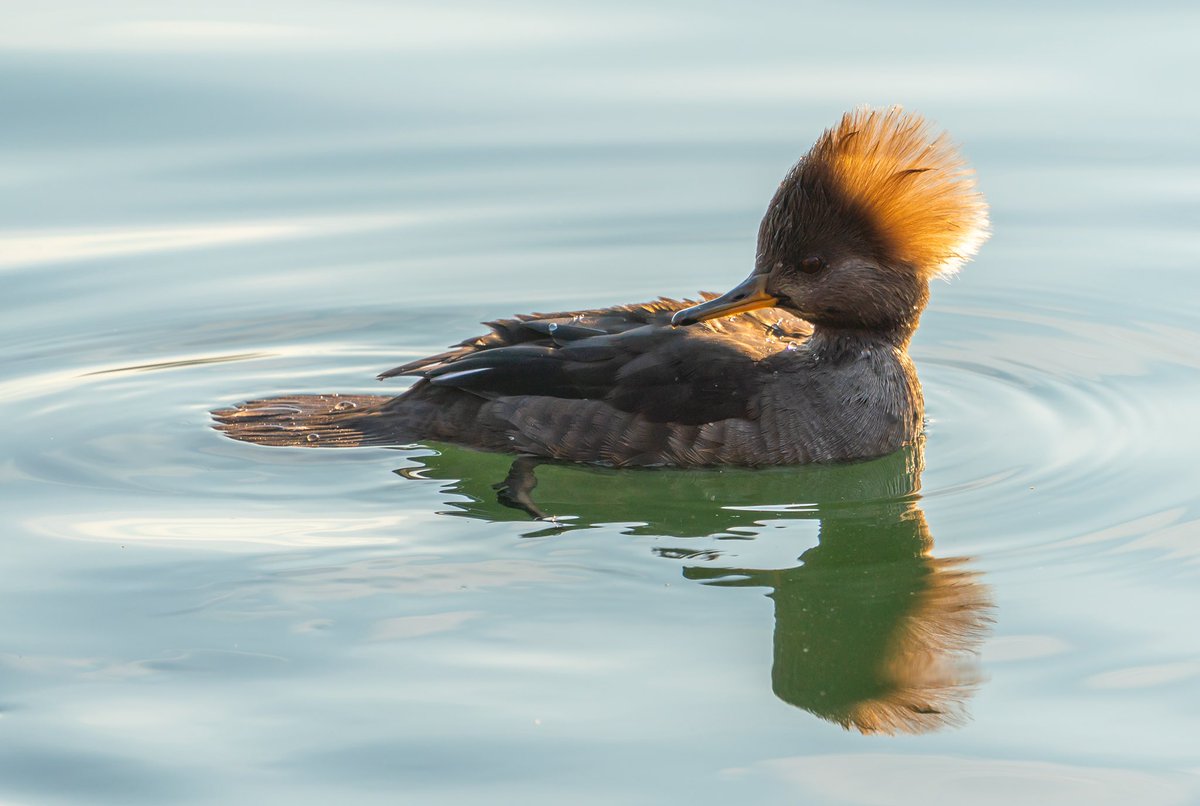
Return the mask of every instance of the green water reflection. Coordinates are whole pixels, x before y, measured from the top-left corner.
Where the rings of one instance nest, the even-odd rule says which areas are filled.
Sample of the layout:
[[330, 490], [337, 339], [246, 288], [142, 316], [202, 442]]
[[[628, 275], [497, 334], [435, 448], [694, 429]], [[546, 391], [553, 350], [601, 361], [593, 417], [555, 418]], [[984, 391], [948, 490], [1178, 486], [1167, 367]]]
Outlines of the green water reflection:
[[[848, 465], [766, 469], [673, 470], [669, 469], [618, 470], [548, 463], [537, 467], [536, 504], [555, 520], [534, 522], [526, 536], [544, 537], [601, 524], [622, 524], [628, 533], [689, 538], [760, 537], [768, 521], [818, 520], [820, 543], [801, 554], [797, 566], [777, 569], [722, 566], [720, 550], [655, 547], [663, 558], [700, 562], [683, 566], [683, 577], [716, 587], [757, 587], [766, 589], [775, 606], [772, 688], [778, 699], [845, 727], [868, 733], [926, 732], [963, 721], [966, 701], [980, 681], [974, 659], [992, 616], [989, 591], [963, 558], [933, 557], [933, 539], [918, 503], [923, 454], [919, 446], [878, 460]], [[529, 519], [529, 514], [502, 503], [493, 486], [509, 472], [510, 458], [447, 447], [395, 472], [408, 477], [448, 482], [447, 491], [468, 500], [455, 502], [451, 514], [492, 521]]]

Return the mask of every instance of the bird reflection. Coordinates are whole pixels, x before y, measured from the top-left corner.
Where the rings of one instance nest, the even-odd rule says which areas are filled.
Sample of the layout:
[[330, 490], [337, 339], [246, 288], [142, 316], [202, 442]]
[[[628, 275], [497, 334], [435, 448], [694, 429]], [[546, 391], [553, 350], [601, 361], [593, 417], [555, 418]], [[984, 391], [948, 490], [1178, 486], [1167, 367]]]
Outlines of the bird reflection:
[[[991, 620], [989, 591], [963, 558], [932, 557], [933, 539], [917, 500], [924, 455], [920, 445], [878, 460], [858, 464], [760, 470], [612, 470], [558, 465], [538, 466], [537, 511], [574, 515], [574, 520], [540, 521], [527, 534], [541, 536], [603, 523], [621, 523], [627, 532], [684, 538], [748, 537], [766, 529], [764, 521], [819, 520], [819, 544], [802, 553], [795, 568], [765, 569], [720, 566], [722, 548], [657, 547], [660, 556], [687, 561], [683, 576], [714, 587], [764, 587], [775, 604], [773, 691], [781, 700], [839, 725], [866, 733], [924, 733], [965, 721], [966, 703], [980, 681], [975, 655]], [[501, 486], [483, 481], [503, 477], [506, 459], [451, 448], [396, 472], [414, 478], [454, 478], [450, 488], [462, 498], [451, 513], [490, 520], [528, 518], [525, 505], [504, 499], [514, 483], [532, 493], [534, 467], [514, 463]], [[479, 465], [496, 459], [490, 473]]]
[[924, 514], [912, 502], [878, 502], [822, 515], [819, 544], [801, 555], [801, 566], [777, 570], [698, 567], [684, 568], [685, 577], [724, 586], [768, 587], [775, 606], [773, 691], [782, 700], [835, 723], [867, 733], [921, 733], [964, 721], [966, 701], [979, 677], [970, 660], [988, 621], [988, 592], [961, 559], [934, 558], [929, 554], [932, 544]]

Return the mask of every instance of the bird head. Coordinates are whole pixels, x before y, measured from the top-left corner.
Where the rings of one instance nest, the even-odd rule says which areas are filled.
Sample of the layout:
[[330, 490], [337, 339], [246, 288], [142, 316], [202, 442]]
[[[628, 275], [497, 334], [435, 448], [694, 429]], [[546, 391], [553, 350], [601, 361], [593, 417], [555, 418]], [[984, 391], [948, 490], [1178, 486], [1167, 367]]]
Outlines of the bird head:
[[771, 201], [760, 227], [754, 272], [744, 282], [722, 296], [676, 313], [673, 324], [684, 325], [764, 307], [781, 307], [821, 327], [886, 330], [914, 326], [927, 301], [929, 280], [950, 276], [975, 253], [988, 234], [987, 204], [975, 188], [974, 174], [944, 133], [936, 134], [922, 118], [896, 107], [885, 110], [861, 109], [845, 114], [837, 125], [823, 133], [807, 154], [789, 171]]

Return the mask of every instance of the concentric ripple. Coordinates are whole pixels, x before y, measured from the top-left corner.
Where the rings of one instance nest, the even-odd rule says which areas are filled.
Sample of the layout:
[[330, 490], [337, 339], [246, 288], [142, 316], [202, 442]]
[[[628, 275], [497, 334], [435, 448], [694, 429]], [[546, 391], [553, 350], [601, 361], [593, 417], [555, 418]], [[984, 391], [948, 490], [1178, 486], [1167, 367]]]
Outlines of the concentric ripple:
[[[926, 393], [930, 440], [924, 491], [929, 498], [948, 505], [969, 507], [973, 516], [1006, 526], [1005, 545], [1016, 552], [1038, 547], [1027, 559], [1034, 562], [1061, 542], [1177, 506], [1191, 496], [1191, 481], [1175, 472], [1190, 450], [1181, 436], [1191, 429], [1188, 401], [1194, 397], [1200, 378], [1200, 340], [1194, 331], [1164, 323], [1148, 312], [1143, 320], [1096, 323], [1079, 311], [1008, 307], [994, 300], [982, 299], [975, 304], [930, 313], [924, 326], [937, 340], [921, 340], [914, 351]], [[1073, 520], [1049, 517], [1063, 500], [1072, 502]]]

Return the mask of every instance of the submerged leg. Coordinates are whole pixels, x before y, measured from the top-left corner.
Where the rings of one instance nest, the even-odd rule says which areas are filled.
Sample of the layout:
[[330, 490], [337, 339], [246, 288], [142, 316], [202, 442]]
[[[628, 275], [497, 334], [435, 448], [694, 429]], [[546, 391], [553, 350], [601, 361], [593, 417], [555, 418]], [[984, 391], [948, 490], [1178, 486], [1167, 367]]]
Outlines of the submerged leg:
[[550, 519], [538, 506], [532, 497], [532, 491], [537, 487], [537, 480], [534, 470], [542, 460], [538, 457], [530, 455], [521, 455], [515, 459], [504, 481], [493, 485], [493, 489], [497, 490], [497, 500], [505, 506], [521, 510], [538, 520]]

